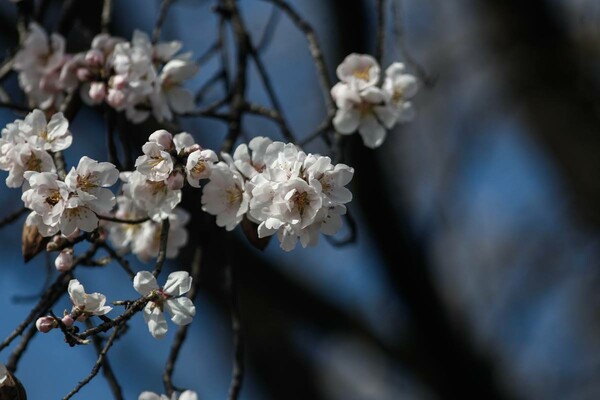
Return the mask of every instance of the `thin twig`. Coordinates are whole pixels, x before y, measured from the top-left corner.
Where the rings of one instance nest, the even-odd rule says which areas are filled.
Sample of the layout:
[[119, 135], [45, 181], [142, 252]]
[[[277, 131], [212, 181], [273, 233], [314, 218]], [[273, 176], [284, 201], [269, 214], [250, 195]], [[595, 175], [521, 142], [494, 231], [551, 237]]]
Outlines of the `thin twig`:
[[4, 108], [11, 109], [17, 111], [25, 112], [27, 113], [32, 111], [32, 109], [26, 105], [22, 105], [14, 103], [6, 102], [0, 102], [0, 108]]
[[154, 277], [158, 277], [160, 273], [166, 258], [169, 229], [170, 227], [170, 222], [168, 218], [165, 218], [162, 223], [160, 235], [160, 239], [159, 250], [156, 262], [155, 267], [152, 273]]
[[159, 41], [162, 27], [166, 18], [167, 13], [170, 7], [174, 0], [163, 0], [160, 7], [159, 14], [152, 35], [152, 43], [156, 43]]
[[111, 258], [117, 261], [117, 262], [124, 270], [132, 280], [135, 276], [134, 272], [131, 268], [128, 261], [123, 257], [118, 254], [113, 248], [106, 243], [104, 243], [100, 246], [109, 254]]
[[24, 207], [21, 208], [11, 213], [5, 217], [1, 220], [0, 221], [0, 228], [12, 223], [16, 221], [23, 215], [30, 211], [28, 208]]
[[108, 339], [104, 347], [101, 351], [96, 362], [89, 375], [81, 381], [78, 384], [74, 389], [63, 398], [63, 400], [68, 400], [95, 377], [98, 372], [105, 362], [106, 356], [108, 351], [113, 344], [115, 340], [120, 329], [121, 328], [117, 327]]
[[131, 220], [118, 218], [117, 217], [101, 215], [100, 214], [96, 214], [97, 218], [101, 220], [104, 220], [117, 223], [129, 224], [130, 225], [140, 224], [149, 221], [150, 219], [151, 218], [147, 217], [136, 219]]
[[436, 82], [436, 77], [428, 73], [424, 67], [414, 58], [408, 49], [404, 39], [404, 35], [401, 19], [401, 9], [400, 0], [392, 0], [392, 7], [393, 31], [395, 37], [394, 41], [398, 46], [407, 63], [415, 69], [416, 73], [419, 78], [428, 89], [434, 86]]
[[108, 154], [108, 161], [114, 164], [117, 170], [122, 170], [122, 167], [118, 157], [118, 153], [114, 138], [115, 124], [115, 116], [114, 112], [110, 107], [106, 107], [104, 113], [106, 124], [106, 139]]
[[[103, 370], [103, 374], [114, 396], [115, 400], [123, 400], [123, 396], [121, 387], [113, 371], [109, 361], [106, 357], [102, 366]], [[97, 336], [93, 336], [92, 340], [96, 351], [99, 357], [103, 350], [102, 345], [102, 339]], [[90, 318], [85, 320], [87, 328], [93, 328], [93, 324]], [[114, 331], [118, 335], [117, 331], [121, 332], [121, 328]]]
[[330, 92], [332, 85], [328, 70], [318, 38], [312, 26], [305, 20], [284, 0], [266, 0], [278, 6], [290, 19], [298, 29], [304, 33], [309, 43], [309, 50], [316, 66], [323, 95], [329, 114], [331, 114], [336, 110]]
[[18, 325], [0, 345], [0, 351], [8, 346], [13, 340], [24, 332], [28, 325], [29, 325], [41, 315], [45, 313], [49, 308], [53, 306], [64, 293], [72, 276], [71, 271], [68, 271], [58, 276], [54, 283], [45, 291], [38, 302], [21, 324]]
[[377, 31], [375, 47], [374, 54], [374, 58], [381, 64], [383, 63], [383, 59], [385, 47], [385, 12], [386, 0], [376, 0], [377, 18]]
[[229, 389], [228, 400], [236, 400], [240, 394], [243, 381], [245, 368], [244, 363], [244, 345], [242, 332], [241, 321], [238, 297], [233, 265], [231, 262], [226, 265], [226, 284], [230, 303], [234, 353], [232, 375]]
[[281, 13], [278, 7], [273, 6], [270, 13], [269, 17], [261, 35], [255, 47], [258, 53], [264, 52], [269, 45], [271, 41], [274, 36], [274, 32], [279, 22]]
[[101, 16], [101, 31], [104, 33], [109, 33], [111, 21], [112, 12], [113, 4], [113, 0], [104, 0], [103, 2], [103, 6]]

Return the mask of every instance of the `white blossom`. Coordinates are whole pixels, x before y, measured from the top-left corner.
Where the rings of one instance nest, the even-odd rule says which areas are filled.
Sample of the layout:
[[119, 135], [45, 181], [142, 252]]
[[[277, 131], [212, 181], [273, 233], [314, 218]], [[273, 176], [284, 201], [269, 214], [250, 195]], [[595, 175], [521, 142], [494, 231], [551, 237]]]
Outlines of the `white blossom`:
[[36, 172], [55, 172], [56, 170], [54, 162], [48, 152], [33, 147], [30, 143], [25, 142], [12, 145], [3, 146], [7, 151], [2, 157], [0, 168], [9, 172], [6, 182], [7, 186], [15, 188], [19, 187], [23, 184], [24, 174], [29, 171]]
[[251, 179], [256, 175], [263, 171], [266, 166], [265, 163], [265, 156], [268, 146], [274, 142], [269, 138], [260, 136], [252, 139], [247, 145], [242, 143], [236, 149], [233, 155], [234, 164], [236, 167], [246, 178]]
[[210, 177], [210, 182], [204, 186], [201, 201], [203, 210], [213, 215], [216, 215], [216, 222], [218, 226], [224, 227], [229, 231], [233, 230], [241, 221], [248, 208], [249, 202], [249, 195], [245, 190], [244, 181], [239, 173], [235, 172], [224, 162], [218, 162], [212, 169]]
[[153, 392], [146, 391], [141, 393], [137, 400], [198, 400], [198, 396], [195, 392], [190, 390], [187, 390], [183, 392], [178, 396], [175, 392], [170, 399], [165, 395], [159, 395]]
[[382, 144], [387, 134], [386, 129], [389, 129], [396, 123], [397, 113], [394, 105], [390, 103], [389, 98], [384, 91], [376, 87], [368, 87], [359, 92], [355, 91], [339, 82], [332, 91], [339, 107], [332, 122], [337, 132], [344, 134], [351, 134], [358, 130], [365, 145], [370, 148], [377, 148]]
[[63, 182], [59, 180], [56, 174], [45, 172], [40, 173], [28, 171], [25, 176], [29, 183], [29, 189], [24, 192], [21, 197], [25, 206], [38, 214], [41, 218], [41, 222], [50, 227], [56, 227], [60, 223], [61, 217], [69, 199], [69, 191], [67, 185]]
[[377, 84], [380, 76], [380, 68], [377, 62], [372, 56], [364, 54], [350, 53], [337, 68], [336, 71], [337, 75], [341, 82], [348, 84], [353, 90], [357, 90], [359, 91]]
[[152, 96], [153, 115], [160, 122], [165, 119], [171, 120], [174, 112], [179, 114], [191, 111], [195, 108], [194, 96], [191, 92], [183, 87], [183, 82], [192, 78], [197, 72], [199, 68], [198, 64], [190, 60], [182, 59], [173, 59], [166, 63], [158, 77], [158, 81]]
[[114, 185], [118, 179], [119, 172], [112, 163], [104, 162], [99, 162], [84, 155], [79, 162], [77, 168], [72, 168], [65, 178], [65, 182], [71, 191], [77, 193], [79, 197], [84, 198], [88, 207], [93, 211], [99, 213], [111, 211], [115, 204], [115, 196], [107, 187]]
[[62, 235], [69, 236], [76, 232], [77, 228], [86, 232], [90, 232], [97, 228], [99, 222], [98, 218], [91, 208], [93, 203], [96, 199], [96, 197], [84, 191], [80, 191], [76, 196], [70, 196], [66, 202], [66, 204], [60, 219], [60, 228]]
[[169, 216], [176, 205], [181, 202], [181, 190], [171, 190], [164, 181], [152, 181], [147, 179], [144, 175], [137, 171], [133, 171], [132, 173], [120, 173], [121, 180], [126, 182], [123, 190], [127, 192], [128, 197], [134, 199], [136, 206], [147, 213], [150, 218], [158, 222]]
[[53, 115], [48, 123], [44, 112], [36, 108], [26, 116], [23, 123], [19, 125], [21, 135], [35, 148], [55, 152], [67, 149], [72, 144], [72, 136], [69, 130], [69, 122], [60, 112]]
[[160, 288], [157, 283], [156, 279], [149, 271], [141, 271], [136, 274], [133, 283], [135, 290], [143, 296], [149, 296], [152, 300], [147, 303], [143, 311], [145, 321], [152, 336], [157, 339], [165, 338], [168, 328], [163, 312], [166, 310], [171, 316], [171, 320], [178, 325], [188, 325], [192, 320], [196, 311], [193, 303], [188, 297], [182, 296], [189, 291], [191, 287], [192, 279], [187, 272], [183, 271], [174, 272], [170, 274], [164, 287]]
[[31, 104], [42, 109], [57, 108], [63, 98], [63, 89], [59, 80], [61, 69], [67, 59], [65, 52], [65, 40], [61, 35], [54, 33], [49, 38], [43, 28], [35, 22], [30, 22], [28, 29], [28, 34], [20, 51], [16, 54], [13, 67], [18, 73], [19, 84], [28, 96]]
[[105, 305], [106, 301], [106, 297], [102, 294], [98, 293], [85, 293], [85, 289], [77, 279], [71, 279], [68, 286], [68, 291], [73, 307], [72, 313], [79, 316], [79, 320], [83, 320], [91, 315], [105, 315], [113, 308]]
[[136, 169], [150, 181], [165, 181], [173, 170], [174, 164], [170, 154], [159, 144], [155, 142], [148, 142], [143, 145], [142, 150], [145, 155], [138, 157], [135, 163]]
[[210, 176], [214, 164], [218, 161], [218, 157], [214, 151], [207, 149], [203, 150], [197, 150], [193, 152], [188, 156], [186, 164], [186, 174], [187, 182], [193, 187], [199, 188], [200, 186], [199, 180], [206, 179]]
[[395, 62], [386, 69], [386, 77], [383, 86], [384, 92], [385, 90], [390, 98], [391, 103], [395, 105], [397, 110], [397, 118], [398, 122], [407, 122], [414, 118], [415, 113], [412, 104], [409, 100], [415, 95], [418, 89], [417, 79], [412, 75], [406, 73], [404, 63]]

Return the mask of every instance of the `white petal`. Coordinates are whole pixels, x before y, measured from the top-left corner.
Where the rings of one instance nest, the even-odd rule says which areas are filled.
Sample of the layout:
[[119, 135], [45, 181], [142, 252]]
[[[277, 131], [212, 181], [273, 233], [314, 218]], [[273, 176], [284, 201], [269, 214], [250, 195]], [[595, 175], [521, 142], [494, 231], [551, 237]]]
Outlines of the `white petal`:
[[180, 325], [186, 325], [191, 323], [196, 312], [195, 307], [193, 303], [189, 298], [185, 297], [180, 297], [178, 298], [170, 299], [165, 302], [164, 307], [172, 316], [171, 319], [175, 324]]
[[334, 118], [333, 121], [334, 126], [337, 131], [343, 134], [350, 134], [356, 131], [359, 125], [360, 121], [360, 114], [357, 110], [353, 109], [338, 109]]
[[148, 329], [152, 336], [156, 339], [162, 339], [165, 337], [168, 330], [168, 326], [164, 315], [159, 308], [155, 306], [152, 302], [149, 302], [144, 309], [144, 317], [145, 321], [148, 325]]
[[147, 295], [154, 290], [159, 289], [156, 279], [149, 271], [141, 271], [136, 274], [133, 281], [133, 285], [135, 290], [142, 295]]
[[189, 291], [191, 287], [192, 278], [190, 277], [188, 272], [184, 271], [178, 271], [170, 274], [164, 287], [163, 290], [170, 295], [175, 296], [183, 295]]
[[363, 140], [364, 145], [368, 147], [373, 149], [379, 147], [383, 142], [386, 136], [386, 131], [382, 125], [376, 120], [374, 116], [370, 115], [362, 120], [359, 128], [359, 132]]

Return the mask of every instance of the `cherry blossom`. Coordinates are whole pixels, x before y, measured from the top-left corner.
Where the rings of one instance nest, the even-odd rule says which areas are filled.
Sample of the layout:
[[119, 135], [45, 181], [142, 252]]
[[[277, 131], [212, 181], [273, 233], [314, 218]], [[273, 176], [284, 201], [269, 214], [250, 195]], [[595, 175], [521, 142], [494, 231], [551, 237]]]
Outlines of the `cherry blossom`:
[[397, 109], [397, 122], [406, 122], [413, 119], [415, 113], [412, 104], [409, 100], [417, 93], [418, 87], [417, 79], [412, 75], [405, 72], [406, 69], [403, 63], [395, 62], [386, 69], [386, 77], [383, 86], [383, 90], [387, 93], [390, 98], [391, 103], [395, 105]]
[[141, 271], [136, 274], [133, 283], [135, 290], [143, 296], [147, 296], [151, 299], [144, 308], [144, 319], [148, 326], [149, 331], [154, 338], [159, 339], [165, 338], [168, 328], [163, 312], [165, 309], [171, 316], [171, 320], [178, 325], [188, 325], [192, 320], [196, 311], [193, 303], [188, 297], [182, 296], [189, 291], [191, 287], [192, 279], [187, 272], [183, 271], [174, 272], [170, 274], [164, 287], [160, 288], [157, 283], [156, 279], [149, 271]]
[[81, 321], [92, 315], [104, 315], [111, 311], [112, 307], [105, 305], [106, 301], [106, 297], [99, 293], [86, 293], [82, 284], [76, 279], [69, 280], [68, 291], [71, 301], [73, 304], [73, 308], [71, 312], [72, 317]]
[[159, 395], [153, 392], [146, 391], [141, 393], [138, 398], [138, 400], [193, 400], [198, 400], [198, 395], [193, 391], [187, 390], [183, 392], [178, 396], [175, 392], [170, 399], [165, 395]]
[[378, 63], [372, 56], [364, 54], [350, 53], [337, 68], [336, 71], [337, 75], [341, 82], [348, 84], [354, 90], [362, 90], [368, 87], [376, 85], [378, 83], [380, 76], [380, 68]]
[[65, 54], [65, 40], [61, 35], [54, 33], [49, 38], [44, 29], [35, 22], [31, 22], [28, 27], [28, 34], [21, 49], [16, 55], [12, 68], [19, 72], [18, 79], [21, 87], [27, 95], [31, 104], [42, 109], [57, 108], [63, 99], [63, 90], [59, 79], [62, 68], [68, 58]]
[[85, 205], [95, 212], [101, 213], [111, 211], [115, 204], [115, 196], [107, 187], [114, 185], [118, 179], [119, 172], [112, 163], [104, 162], [99, 162], [84, 155], [79, 162], [77, 168], [72, 168], [65, 178], [65, 182], [71, 191], [77, 193], [78, 197], [85, 200]]
[[185, 169], [187, 181], [192, 187], [199, 188], [200, 186], [200, 180], [209, 178], [214, 164], [219, 160], [215, 152], [209, 149], [197, 150], [193, 152], [188, 156]]
[[24, 123], [19, 124], [20, 134], [35, 148], [53, 152], [65, 150], [72, 144], [72, 136], [69, 130], [69, 124], [66, 118], [60, 112], [53, 115], [48, 123], [44, 112], [38, 109], [35, 109], [25, 117]]
[[240, 173], [234, 172], [225, 162], [218, 162], [212, 169], [210, 177], [210, 182], [204, 186], [201, 201], [203, 210], [217, 217], [216, 222], [218, 226], [224, 227], [229, 231], [233, 230], [241, 221], [249, 206], [249, 194], [245, 191], [244, 182]]

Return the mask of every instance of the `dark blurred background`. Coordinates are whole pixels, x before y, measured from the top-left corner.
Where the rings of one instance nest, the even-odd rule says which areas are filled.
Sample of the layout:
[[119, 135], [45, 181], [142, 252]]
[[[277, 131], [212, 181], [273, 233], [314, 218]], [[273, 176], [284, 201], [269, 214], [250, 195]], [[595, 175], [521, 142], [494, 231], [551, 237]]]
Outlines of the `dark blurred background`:
[[[195, 318], [174, 373], [175, 385], [196, 390], [200, 399], [225, 399], [231, 374], [232, 338], [224, 263], [234, 265], [244, 335], [246, 370], [241, 399], [381, 400], [418, 399], [600, 399], [599, 239], [600, 213], [600, 3], [592, 0], [391, 0], [386, 2], [386, 42], [382, 68], [401, 60], [422, 84], [414, 100], [416, 119], [393, 130], [378, 150], [363, 148], [359, 137], [351, 137], [344, 146], [344, 162], [355, 168], [350, 209], [357, 226], [357, 241], [339, 248], [322, 238], [318, 247], [283, 253], [274, 239], [263, 253], [249, 245], [239, 229], [231, 235], [215, 227], [212, 219], [200, 212], [199, 193], [184, 193], [184, 206], [195, 215], [189, 225], [190, 244], [168, 268], [188, 269], [195, 244], [203, 243], [202, 285]], [[267, 1], [243, 0], [238, 3], [255, 42], [270, 25], [261, 55], [294, 133], [299, 139], [310, 134], [327, 115], [305, 37]], [[376, 45], [376, 0], [292, 0], [288, 2], [316, 29], [333, 80], [336, 67], [349, 52], [373, 53]], [[69, 348], [57, 332], [36, 337], [16, 372], [33, 400], [61, 398], [88, 374], [97, 356], [91, 347]], [[35, 304], [25, 297], [41, 290], [48, 274], [43, 254], [24, 266], [20, 252], [21, 221], [1, 231], [0, 290], [0, 338], [6, 337]], [[141, 317], [132, 319], [130, 332], [113, 347], [109, 358], [128, 399], [135, 399], [142, 390], [163, 392], [161, 377], [175, 326], [163, 343], [151, 338]], [[163, 28], [162, 40], [182, 40], [185, 49], [201, 55], [216, 39], [218, 25], [212, 1], [177, 0], [172, 5]], [[84, 154], [105, 161], [103, 119], [96, 109], [83, 108], [71, 126], [75, 143], [65, 154], [70, 166]], [[111, 32], [129, 39], [134, 28], [151, 33], [159, 11], [158, 0], [115, 1]], [[80, 269], [76, 275], [89, 291], [99, 291], [116, 300], [135, 297], [126, 275], [114, 265], [104, 270]], [[67, 37], [75, 48], [92, 38], [102, 1], [90, 0], [76, 6]], [[218, 149], [227, 131], [222, 122], [198, 118], [178, 121], [202, 146]], [[15, 6], [6, 0], [0, 6], [0, 44], [7, 50], [16, 44]], [[277, 125], [256, 116], [244, 119], [247, 138], [263, 135], [282, 140]], [[111, 398], [101, 375], [82, 390], [78, 398], [97, 400]], [[155, 127], [150, 123], [140, 129], [122, 123], [119, 128], [138, 148]], [[253, 65], [249, 75], [249, 97], [258, 103], [269, 104]], [[1, 189], [0, 207], [7, 213], [21, 206], [19, 190]], [[217, 57], [204, 64], [192, 85], [198, 90], [220, 68]], [[53, 30], [63, 2], [48, 1], [45, 28]], [[218, 85], [201, 99], [200, 106], [220, 98], [224, 90]], [[324, 142], [315, 139], [305, 150], [330, 154]], [[12, 111], [0, 110], [2, 126], [21, 116]], [[5, 90], [16, 93], [16, 77], [4, 81]], [[130, 258], [136, 269], [145, 269], [137, 259]], [[55, 313], [69, 306], [64, 298]], [[0, 354], [3, 363], [13, 346]]]

